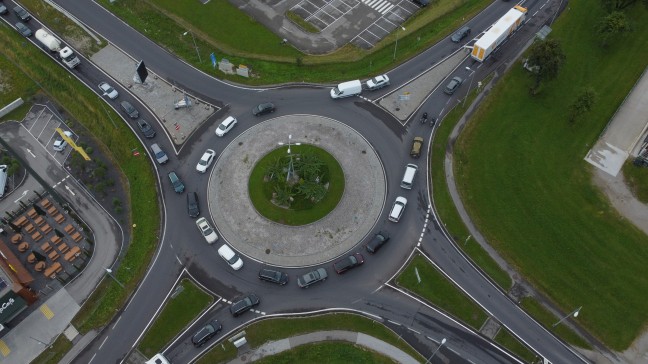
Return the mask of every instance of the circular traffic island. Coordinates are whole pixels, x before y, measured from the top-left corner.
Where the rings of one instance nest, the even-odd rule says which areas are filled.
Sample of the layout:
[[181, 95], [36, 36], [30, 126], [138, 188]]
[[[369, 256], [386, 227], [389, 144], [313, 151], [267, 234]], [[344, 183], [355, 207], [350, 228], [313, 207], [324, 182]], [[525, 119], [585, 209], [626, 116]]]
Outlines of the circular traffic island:
[[[230, 142], [217, 159], [210, 175], [207, 194], [210, 214], [221, 238], [215, 245], [226, 242], [247, 257], [270, 265], [286, 267], [300, 267], [317, 265], [331, 260], [355, 248], [358, 243], [363, 242], [376, 223], [384, 204], [386, 192], [385, 174], [379, 157], [370, 144], [355, 130], [333, 119], [311, 115], [290, 115], [268, 120], [250, 128]], [[291, 156], [286, 153], [290, 142]], [[286, 193], [281, 187], [291, 190]]]
[[264, 217], [277, 223], [295, 226], [310, 224], [326, 216], [336, 207], [344, 192], [344, 174], [340, 165], [334, 157], [325, 150], [313, 145], [303, 145], [283, 146], [272, 151], [260, 159], [253, 168], [249, 182], [249, 193], [250, 199], [257, 212]]

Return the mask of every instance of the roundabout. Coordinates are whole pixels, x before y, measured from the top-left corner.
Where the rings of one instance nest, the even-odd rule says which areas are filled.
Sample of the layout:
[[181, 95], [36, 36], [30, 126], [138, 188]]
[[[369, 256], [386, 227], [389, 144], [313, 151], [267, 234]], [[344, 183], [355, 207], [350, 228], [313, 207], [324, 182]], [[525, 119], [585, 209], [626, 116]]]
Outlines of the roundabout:
[[[380, 159], [370, 144], [355, 130], [336, 120], [312, 115], [290, 115], [269, 120], [247, 130], [230, 143], [219, 156], [211, 173], [208, 185], [209, 212], [222, 238], [234, 248], [249, 258], [275, 266], [290, 267], [300, 267], [316, 265], [332, 260], [350, 250], [363, 241], [374, 226], [383, 208], [386, 194], [385, 174]], [[289, 226], [272, 221], [260, 215], [251, 202], [248, 187], [251, 174], [258, 161], [288, 139], [289, 134], [294, 142], [316, 146], [331, 154], [339, 163], [344, 175], [344, 191], [339, 202], [332, 211], [318, 221], [302, 226]]]

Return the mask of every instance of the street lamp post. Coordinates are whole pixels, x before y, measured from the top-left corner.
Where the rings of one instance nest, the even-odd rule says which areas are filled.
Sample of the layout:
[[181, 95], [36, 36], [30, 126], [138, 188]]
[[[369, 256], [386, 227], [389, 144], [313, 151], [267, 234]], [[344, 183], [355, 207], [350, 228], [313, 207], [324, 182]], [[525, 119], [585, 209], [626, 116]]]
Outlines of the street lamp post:
[[469, 95], [472, 84], [473, 78], [475, 77], [471, 77], [474, 75], [475, 71], [476, 70], [473, 70], [469, 67], [465, 67], [467, 71], [469, 71], [471, 72], [468, 77], [471, 78], [468, 90], [463, 103], [462, 108], [465, 107], [465, 103]]
[[111, 278], [118, 284], [123, 288], [125, 288], [123, 284], [114, 277], [112, 273], [112, 269], [107, 268], [105, 269], [107, 274], [110, 278]]
[[582, 307], [583, 306], [579, 307], [578, 308], [562, 318], [557, 322], [552, 325], [552, 327], [555, 327], [568, 318], [573, 316], [575, 318], [577, 317], [579, 313], [582, 308]]
[[441, 342], [437, 348], [427, 360], [425, 363], [426, 364], [430, 362], [430, 361], [436, 354], [440, 349], [446, 342], [446, 338], [443, 338]]
[[192, 32], [191, 31], [187, 31], [183, 33], [183, 36], [185, 36], [189, 33], [191, 35], [196, 52], [199, 59], [199, 63], [203, 63], [202, 62], [199, 50], [196, 43], [195, 38]]
[[[395, 60], [396, 56], [397, 47], [398, 43], [398, 30], [397, 28], [396, 37], [395, 47], [394, 49], [393, 60]], [[400, 28], [404, 31], [407, 29], [401, 26]]]
[[291, 138], [292, 140], [292, 135], [290, 134], [288, 138], [288, 143], [279, 142], [278, 144], [281, 145], [288, 145], [288, 149], [287, 152], [289, 156], [290, 160], [287, 175], [286, 182], [290, 181], [290, 179], [294, 174], [294, 169], [292, 156], [291, 151], [291, 145], [295, 145], [297, 146], [302, 144], [298, 142], [292, 143]]

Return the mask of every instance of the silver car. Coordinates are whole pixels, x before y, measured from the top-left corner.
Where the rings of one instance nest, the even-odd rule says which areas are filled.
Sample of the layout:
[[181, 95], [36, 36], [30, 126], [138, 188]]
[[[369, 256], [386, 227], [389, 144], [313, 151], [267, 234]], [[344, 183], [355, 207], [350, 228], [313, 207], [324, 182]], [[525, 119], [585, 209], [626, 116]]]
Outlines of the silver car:
[[117, 98], [119, 94], [118, 93], [115, 89], [106, 82], [102, 82], [98, 85], [99, 89], [103, 92], [103, 95], [113, 100]]

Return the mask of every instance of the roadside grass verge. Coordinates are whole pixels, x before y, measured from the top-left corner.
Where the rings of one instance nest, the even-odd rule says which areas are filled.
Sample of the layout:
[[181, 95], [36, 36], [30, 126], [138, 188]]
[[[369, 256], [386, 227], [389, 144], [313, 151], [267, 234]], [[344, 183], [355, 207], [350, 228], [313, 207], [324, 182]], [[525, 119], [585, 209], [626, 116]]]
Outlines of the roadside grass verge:
[[[419, 361], [425, 361], [423, 357], [393, 332], [380, 323], [358, 315], [346, 313], [338, 313], [302, 318], [275, 318], [259, 321], [244, 328], [248, 342], [251, 348], [256, 348], [267, 342], [312, 332], [334, 330], [344, 330], [364, 333], [394, 345]], [[216, 345], [204, 356], [196, 362], [200, 364], [210, 364], [230, 360], [236, 356], [236, 348], [225, 339], [222, 345]]]
[[[31, 97], [39, 91], [38, 85], [33, 81], [18, 68], [14, 62], [14, 60], [7, 57], [4, 53], [0, 53], [0, 83], [1, 87], [0, 91], [0, 105], [4, 106], [14, 101], [19, 98], [22, 98], [25, 103], [20, 108], [26, 107], [25, 104], [29, 104]], [[3, 120], [10, 120], [12, 115], [3, 116]], [[24, 114], [28, 110], [24, 110]]]
[[623, 166], [623, 175], [629, 188], [637, 199], [642, 202], [648, 204], [648, 168], [644, 167], [640, 167], [634, 166], [630, 158]]
[[[591, 349], [591, 346], [581, 337], [567, 326], [562, 323], [554, 328], [551, 328], [553, 324], [560, 320], [560, 318], [558, 318], [544, 307], [536, 300], [530, 297], [524, 297], [520, 303], [520, 305], [528, 314], [534, 318], [549, 330], [553, 332], [558, 336], [570, 344], [582, 348]], [[581, 314], [588, 314], [588, 310], [585, 306], [581, 312]], [[578, 321], [572, 317], [571, 320]]]
[[[487, 319], [487, 314], [468, 297], [461, 292], [442, 274], [422, 256], [417, 254], [402, 272], [396, 279], [397, 285], [410, 291], [453, 316], [456, 317], [478, 331]], [[416, 268], [421, 278], [421, 283], [418, 283], [416, 275]]]
[[525, 345], [512, 335], [509, 331], [502, 327], [497, 334], [494, 340], [499, 344], [507, 349], [521, 358], [527, 363], [535, 363], [538, 358], [536, 354]]
[[37, 357], [31, 362], [34, 364], [56, 364], [60, 362], [63, 357], [72, 347], [72, 342], [68, 340], [64, 335], [60, 334], [56, 340]]
[[286, 156], [286, 148], [277, 148], [260, 159], [252, 170], [248, 187], [250, 198], [255, 208], [262, 216], [279, 223], [294, 226], [305, 225], [321, 219], [330, 213], [338, 204], [344, 192], [345, 184], [344, 173], [338, 161], [330, 154], [321, 148], [311, 145], [291, 146], [293, 155], [310, 152], [326, 165], [322, 168], [323, 176], [322, 182], [328, 183], [329, 187], [321, 201], [314, 203], [301, 196], [296, 196], [290, 208], [283, 208], [271, 202], [274, 191], [273, 186], [277, 184], [265, 180], [266, 167], [271, 164], [278, 158]]
[[[606, 48], [602, 48], [597, 33], [592, 30], [605, 13], [601, 8], [580, 0], [574, 0], [553, 26], [552, 36], [560, 40], [567, 58], [556, 80], [545, 83], [540, 95], [529, 96], [530, 75], [518, 64], [496, 85], [460, 137], [455, 152], [455, 176], [465, 205], [485, 237], [522, 274], [566, 312], [584, 304], [586, 309], [577, 321], [614, 350], [623, 350], [645, 329], [648, 316], [648, 302], [645, 298], [648, 282], [643, 274], [648, 256], [648, 237], [618, 215], [602, 194], [591, 182], [591, 167], [582, 160], [587, 151], [643, 71], [648, 53], [645, 41], [648, 37], [648, 10], [636, 3], [626, 11], [634, 33], [617, 39]], [[599, 98], [591, 111], [572, 125], [565, 116], [579, 89], [585, 87], [596, 89]]]
[[[488, 0], [442, 0], [421, 10], [404, 24], [407, 30], [387, 37], [368, 52], [348, 44], [331, 54], [314, 56], [302, 54], [289, 45], [281, 45], [281, 39], [265, 28], [253, 26], [247, 27], [251, 21], [247, 15], [241, 12], [236, 18], [244, 19], [239, 23], [233, 24], [224, 32], [214, 32], [212, 23], [231, 22], [226, 18], [231, 11], [211, 12], [211, 8], [221, 3], [231, 6], [226, 2], [210, 2], [206, 5], [190, 5], [196, 9], [201, 9], [212, 16], [197, 15], [200, 19], [209, 18], [208, 25], [203, 25], [185, 14], [190, 11], [170, 0], [139, 1], [133, 0], [121, 0], [112, 4], [107, 0], [97, 0], [100, 4], [146, 36], [203, 71], [216, 77], [250, 85], [274, 84], [299, 81], [324, 83], [373, 75], [393, 67], [416, 54], [419, 50], [430, 46], [449, 34], [463, 22], [462, 18], [469, 19], [492, 3]], [[212, 68], [209, 56], [213, 51], [219, 61], [225, 56], [233, 65], [244, 64], [250, 68], [255, 77], [246, 78], [234, 75], [226, 75]], [[183, 36], [189, 29], [193, 32], [203, 62], [199, 63], [190, 34]], [[241, 49], [240, 45], [258, 44], [249, 39], [268, 39], [263, 46]], [[393, 49], [398, 35], [397, 59], [393, 61]], [[264, 53], [259, 50], [268, 48]]]
[[168, 301], [163, 309], [139, 344], [138, 349], [147, 357], [151, 357], [162, 350], [169, 342], [213, 302], [213, 297], [203, 291], [191, 281], [185, 279], [178, 285], [184, 289], [175, 297], [170, 297]]
[[[135, 287], [143, 275], [158, 240], [157, 234], [159, 227], [160, 216], [156, 189], [151, 187], [157, 185], [149, 160], [145, 158], [132, 156], [131, 149], [142, 148], [132, 131], [125, 123], [119, 122], [114, 126], [107, 114], [114, 120], [121, 120], [121, 116], [100, 104], [105, 102], [96, 94], [69, 75], [67, 71], [55, 63], [39, 50], [29, 45], [23, 47], [24, 39], [12, 29], [0, 26], [0, 39], [4, 46], [3, 54], [9, 60], [33, 81], [42, 87], [42, 91], [58, 105], [61, 111], [75, 121], [68, 121], [75, 132], [83, 137], [97, 136], [101, 140], [97, 142], [106, 157], [111, 159], [113, 164], [119, 168], [128, 181], [126, 188], [129, 194], [130, 218], [137, 227], [130, 232], [131, 242], [121, 262], [120, 268], [115, 273], [118, 280], [127, 286], [125, 290], [110, 280], [104, 280], [82, 307], [80, 312], [73, 320], [74, 326], [82, 332], [105, 325], [123, 304], [131, 290]], [[131, 225], [125, 225], [126, 230]]]
[[389, 358], [364, 347], [347, 342], [321, 342], [319, 343], [307, 344], [296, 347], [284, 352], [263, 358], [255, 362], [258, 364], [273, 364], [314, 363], [321, 362], [325, 357], [328, 364], [367, 363], [381, 363], [390, 364], [395, 362]]
[[[444, 163], [445, 153], [450, 143], [449, 137], [453, 129], [477, 95], [476, 89], [470, 93], [466, 102], [459, 103], [445, 116], [441, 124], [436, 131], [432, 146], [431, 171], [434, 204], [440, 220], [459, 248], [465, 253], [497, 284], [506, 292], [512, 287], [512, 279], [488, 254], [470, 235], [468, 230], [463, 222], [451, 197], [445, 177], [445, 167]], [[489, 75], [482, 81], [484, 85], [488, 84], [493, 76]]]
[[[76, 49], [87, 57], [91, 56], [105, 46], [107, 43], [103, 38], [96, 34], [100, 41], [99, 44], [81, 27], [44, 1], [40, 0], [21, 0], [21, 4], [25, 6], [28, 11], [39, 19], [49, 28], [59, 35], [60, 35]], [[38, 29], [31, 29], [34, 32]]]

